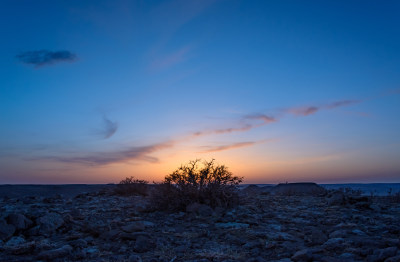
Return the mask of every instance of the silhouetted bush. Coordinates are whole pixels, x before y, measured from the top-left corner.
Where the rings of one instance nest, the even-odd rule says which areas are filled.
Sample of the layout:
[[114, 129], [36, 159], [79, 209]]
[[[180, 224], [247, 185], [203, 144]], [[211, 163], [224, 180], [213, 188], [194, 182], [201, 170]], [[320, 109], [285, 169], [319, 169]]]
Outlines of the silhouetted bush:
[[142, 195], [144, 196], [148, 194], [148, 181], [136, 179], [132, 176], [124, 179], [120, 181], [118, 185], [116, 186], [115, 191], [116, 194], [125, 195]]
[[200, 160], [194, 160], [184, 165], [165, 177], [164, 181], [156, 186], [152, 196], [153, 205], [156, 205], [158, 209], [177, 210], [185, 210], [188, 205], [194, 203], [206, 204], [212, 207], [230, 207], [238, 204], [239, 200], [237, 190], [237, 186], [242, 182], [243, 178], [234, 176], [228, 170], [226, 166], [215, 164], [214, 160], [208, 161], [204, 161], [200, 166]]

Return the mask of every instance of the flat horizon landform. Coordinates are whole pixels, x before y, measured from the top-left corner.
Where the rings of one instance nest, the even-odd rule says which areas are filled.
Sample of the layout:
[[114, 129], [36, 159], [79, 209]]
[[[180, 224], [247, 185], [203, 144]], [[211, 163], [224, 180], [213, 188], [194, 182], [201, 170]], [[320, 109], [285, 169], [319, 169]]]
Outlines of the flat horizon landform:
[[[150, 262], [190, 261], [194, 262], [265, 261], [320, 261], [324, 262], [355, 261], [380, 261], [391, 262], [400, 261], [400, 187], [400, 183], [372, 184], [334, 184], [318, 185], [314, 183], [285, 183], [276, 185], [241, 185], [238, 189], [239, 203], [231, 208], [212, 207], [205, 204], [193, 203], [180, 211], [157, 210], [152, 205], [151, 196], [157, 185], [148, 185], [145, 194], [118, 194], [119, 184], [89, 185], [0, 185], [0, 261], [141, 261]], [[367, 188], [371, 191], [364, 191], [360, 189]]]

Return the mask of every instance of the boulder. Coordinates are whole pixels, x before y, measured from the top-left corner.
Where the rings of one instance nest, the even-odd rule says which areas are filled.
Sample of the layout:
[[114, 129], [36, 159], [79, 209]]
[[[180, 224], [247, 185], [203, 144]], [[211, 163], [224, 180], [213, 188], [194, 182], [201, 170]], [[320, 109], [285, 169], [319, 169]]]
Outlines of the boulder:
[[130, 233], [133, 232], [144, 231], [145, 229], [145, 224], [141, 221], [135, 221], [121, 227], [123, 231]]
[[312, 252], [308, 249], [302, 249], [304, 250], [297, 251], [291, 258], [291, 260], [295, 261], [304, 262], [311, 261], [312, 259]]
[[37, 256], [41, 259], [52, 260], [58, 258], [64, 257], [68, 255], [73, 249], [70, 245], [65, 245], [59, 248], [50, 250], [43, 251]]
[[14, 233], [15, 231], [15, 227], [13, 225], [7, 224], [5, 220], [4, 219], [0, 219], [0, 240], [6, 240], [11, 237]]
[[314, 245], [320, 245], [324, 243], [328, 240], [328, 237], [320, 230], [316, 228], [313, 228], [311, 232], [311, 243]]
[[21, 214], [13, 213], [14, 214], [10, 214], [7, 218], [8, 223], [12, 225], [17, 229], [15, 230], [24, 230], [32, 226], [33, 224], [33, 222], [29, 219], [25, 217], [25, 216]]
[[23, 254], [30, 253], [34, 250], [35, 246], [35, 241], [27, 242], [26, 242], [24, 238], [19, 236], [15, 236], [5, 243], [4, 248], [5, 252], [10, 254], [19, 255]]
[[155, 244], [150, 238], [144, 236], [139, 236], [136, 240], [133, 249], [135, 252], [142, 253], [147, 252], [155, 248], [156, 245]]
[[133, 254], [129, 256], [128, 261], [131, 262], [142, 262], [142, 261], [141, 257], [135, 254]]
[[36, 221], [39, 227], [38, 232], [39, 234], [47, 236], [52, 234], [53, 232], [64, 224], [64, 221], [60, 214], [54, 213], [49, 213], [37, 219]]
[[389, 248], [380, 249], [376, 250], [376, 251], [378, 258], [379, 261], [383, 261], [388, 258], [393, 257], [396, 255], [398, 250], [397, 247], [387, 247]]
[[332, 206], [339, 205], [343, 205], [345, 202], [345, 197], [343, 192], [339, 191], [334, 191], [327, 199], [327, 201], [328, 205]]
[[5, 246], [8, 247], [13, 246], [17, 246], [25, 243], [26, 242], [24, 238], [19, 236], [15, 236], [13, 237], [5, 243]]

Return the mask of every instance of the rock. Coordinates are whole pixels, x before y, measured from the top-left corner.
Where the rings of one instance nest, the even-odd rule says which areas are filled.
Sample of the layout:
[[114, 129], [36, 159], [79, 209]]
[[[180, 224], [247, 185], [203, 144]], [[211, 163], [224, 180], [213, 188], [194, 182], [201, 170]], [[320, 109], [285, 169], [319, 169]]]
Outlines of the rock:
[[21, 214], [13, 213], [14, 214], [10, 214], [7, 218], [8, 223], [13, 225], [16, 229], [17, 230], [24, 230], [32, 226], [33, 224], [33, 222], [29, 219], [25, 217], [25, 216]]
[[153, 222], [147, 221], [142, 221], [142, 222], [145, 226], [146, 228], [155, 227], [155, 224]]
[[189, 213], [194, 213], [197, 215], [206, 217], [207, 216], [211, 216], [213, 212], [212, 208], [210, 206], [202, 204], [196, 203], [191, 203], [193, 204], [189, 204], [186, 208], [186, 212]]
[[371, 207], [370, 208], [374, 211], [378, 213], [382, 211], [381, 207], [379, 205], [373, 204], [369, 206]]
[[78, 239], [73, 241], [72, 241], [69, 243], [72, 247], [77, 248], [84, 248], [88, 246], [86, 245], [88, 245], [86, 240], [82, 239]]
[[384, 260], [384, 262], [399, 262], [400, 260], [400, 255], [396, 255], [398, 256], [391, 257]]
[[183, 253], [187, 251], [188, 247], [187, 245], [181, 245], [175, 248], [174, 249], [175, 252], [178, 253]]
[[247, 250], [255, 248], [259, 248], [263, 246], [263, 243], [258, 240], [252, 240], [254, 241], [250, 241], [243, 245], [242, 247], [246, 249]]
[[[258, 257], [252, 258], [249, 260], [246, 261], [248, 262], [265, 262], [269, 261], [259, 256]], [[235, 260], [225, 260], [223, 261], [231, 262], [235, 262]]]
[[315, 183], [303, 182], [305, 183], [282, 183], [272, 188], [271, 193], [271, 194], [278, 195], [291, 196], [289, 195], [304, 196], [322, 196], [326, 194], [326, 189], [320, 186]]
[[104, 239], [109, 240], [117, 238], [120, 234], [128, 234], [130, 233], [125, 233], [119, 230], [111, 230], [103, 232], [100, 236], [101, 239]]
[[79, 220], [83, 220], [84, 219], [84, 215], [82, 213], [79, 209], [73, 209], [72, 211], [71, 209], [70, 215], [71, 215], [73, 219]]
[[18, 246], [24, 244], [26, 242], [24, 238], [19, 236], [15, 236], [13, 237], [5, 243], [6, 248], [7, 247], [14, 246]]
[[297, 239], [294, 236], [288, 233], [284, 232], [270, 232], [267, 237], [271, 240], [276, 241], [294, 241]]
[[323, 244], [323, 248], [330, 251], [338, 250], [342, 250], [343, 249], [343, 245], [344, 239], [342, 238], [331, 238]]
[[147, 252], [155, 248], [155, 244], [150, 238], [142, 236], [138, 236], [136, 240], [133, 249], [135, 252], [142, 253]]
[[346, 252], [344, 253], [342, 253], [339, 257], [340, 260], [345, 261], [353, 261], [357, 260], [354, 258], [356, 258], [354, 254]]
[[214, 225], [218, 228], [231, 229], [241, 229], [248, 228], [249, 226], [249, 224], [243, 223], [232, 222], [228, 222], [226, 223], [217, 223]]
[[348, 234], [346, 230], [337, 230], [329, 234], [329, 238], [343, 238], [347, 236]]
[[19, 236], [15, 236], [17, 237], [12, 237], [9, 241], [8, 240], [4, 246], [6, 253], [14, 254], [15, 255], [19, 255], [23, 254], [30, 253], [34, 250], [35, 246], [35, 242], [34, 241], [28, 242], [25, 241], [25, 239]]
[[134, 232], [130, 233], [124, 232], [119, 235], [119, 238], [126, 240], [136, 240], [140, 237], [145, 237], [150, 238], [150, 235], [148, 233], [144, 232]]
[[0, 219], [0, 240], [6, 240], [11, 237], [14, 233], [15, 231], [15, 227], [13, 225], [7, 224], [5, 220], [4, 219]]
[[41, 259], [52, 260], [56, 258], [59, 258], [64, 257], [70, 254], [70, 252], [74, 249], [69, 245], [65, 245], [59, 248], [50, 250], [43, 251], [37, 256]]
[[315, 245], [320, 245], [324, 243], [328, 240], [328, 237], [320, 230], [316, 228], [313, 228], [311, 232], [311, 237], [310, 239], [312, 244]]
[[33, 227], [28, 230], [27, 230], [25, 234], [28, 236], [35, 236], [39, 235], [40, 226], [35, 226]]
[[312, 252], [308, 249], [302, 249], [304, 250], [297, 251], [291, 258], [291, 260], [296, 261], [304, 262], [311, 261], [312, 259]]
[[397, 247], [389, 247], [387, 248], [376, 250], [377, 255], [377, 259], [380, 261], [384, 261], [386, 259], [390, 257], [394, 257], [397, 253], [398, 250]]
[[99, 252], [99, 248], [95, 246], [90, 246], [92, 247], [88, 247], [84, 249], [84, 252], [91, 257], [95, 257]]
[[142, 260], [140, 256], [133, 254], [129, 256], [128, 261], [131, 262], [142, 262]]
[[344, 192], [339, 191], [335, 191], [327, 200], [328, 205], [332, 206], [339, 205], [343, 205], [345, 202], [345, 197], [343, 193]]
[[[33, 201], [24, 201], [17, 199], [0, 200], [0, 226], [12, 227], [16, 231], [0, 242], [0, 261], [144, 261], [148, 262], [209, 261], [293, 261], [348, 262], [352, 261], [383, 262], [399, 261], [400, 204], [385, 197], [376, 196], [368, 202], [362, 201], [351, 203], [347, 202], [347, 198], [358, 196], [345, 193], [346, 201], [339, 205], [328, 205], [327, 201], [335, 194], [333, 190], [326, 198], [310, 195], [297, 197], [260, 193], [244, 196], [239, 205], [230, 209], [222, 208], [212, 210], [209, 206], [199, 204], [188, 206], [187, 212], [174, 213], [150, 210], [139, 212], [135, 209], [136, 197], [92, 194], [70, 200], [52, 200], [45, 203], [40, 200], [47, 195]], [[371, 204], [371, 209], [359, 208], [358, 202]], [[46, 226], [51, 227], [47, 236], [41, 233]], [[137, 201], [145, 202], [149, 199], [145, 197]], [[25, 218], [31, 219], [34, 224], [27, 223]], [[256, 186], [249, 189], [257, 191]], [[61, 248], [67, 244], [70, 248]]]
[[36, 221], [39, 227], [39, 234], [47, 236], [51, 235], [53, 232], [64, 224], [64, 221], [60, 214], [54, 213], [49, 213], [37, 219]]
[[366, 236], [366, 233], [358, 229], [355, 229], [351, 231], [353, 234], [360, 236]]
[[131, 232], [144, 231], [145, 229], [145, 224], [141, 221], [134, 221], [125, 226], [121, 227], [123, 231], [131, 233]]
[[266, 240], [264, 248], [268, 250], [268, 249], [272, 249], [276, 247], [277, 243], [274, 241]]

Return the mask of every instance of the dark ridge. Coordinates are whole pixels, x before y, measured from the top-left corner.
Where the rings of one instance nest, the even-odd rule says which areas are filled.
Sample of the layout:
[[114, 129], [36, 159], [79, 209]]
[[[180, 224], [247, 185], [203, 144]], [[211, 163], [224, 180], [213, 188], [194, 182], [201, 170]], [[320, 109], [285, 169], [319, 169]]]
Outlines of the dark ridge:
[[277, 195], [296, 195], [307, 196], [305, 195], [314, 196], [321, 196], [325, 195], [327, 191], [322, 187], [312, 182], [301, 182], [299, 183], [283, 183], [279, 184], [272, 188], [271, 193]]

